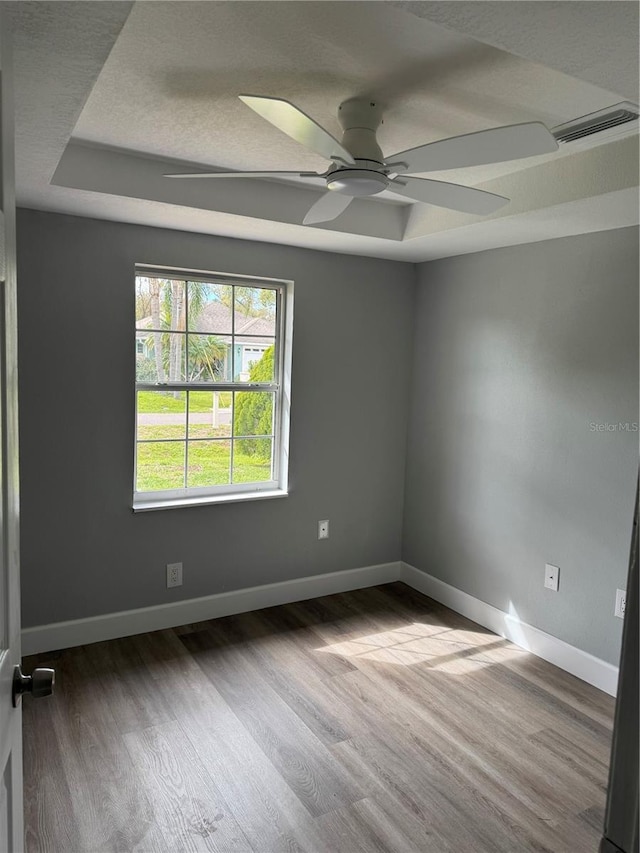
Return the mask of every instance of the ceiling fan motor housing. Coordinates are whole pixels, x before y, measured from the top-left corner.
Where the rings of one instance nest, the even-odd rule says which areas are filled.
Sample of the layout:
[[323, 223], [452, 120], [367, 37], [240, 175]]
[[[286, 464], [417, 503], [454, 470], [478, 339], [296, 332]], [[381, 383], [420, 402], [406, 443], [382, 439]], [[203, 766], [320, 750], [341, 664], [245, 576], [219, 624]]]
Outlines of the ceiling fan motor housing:
[[338, 108], [338, 119], [343, 129], [342, 145], [349, 151], [356, 160], [364, 160], [373, 161], [379, 165], [383, 165], [384, 157], [376, 138], [376, 132], [383, 120], [382, 106], [372, 99], [354, 98], [343, 102]]

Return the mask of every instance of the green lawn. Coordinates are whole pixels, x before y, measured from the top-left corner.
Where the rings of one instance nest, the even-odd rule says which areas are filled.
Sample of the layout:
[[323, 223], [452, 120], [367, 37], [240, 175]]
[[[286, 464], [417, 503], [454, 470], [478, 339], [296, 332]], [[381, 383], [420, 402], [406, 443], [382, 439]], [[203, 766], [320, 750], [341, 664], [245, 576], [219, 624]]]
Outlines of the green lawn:
[[[167, 412], [180, 413], [185, 412], [185, 392], [147, 391], [138, 391], [138, 413], [163, 413]], [[209, 391], [189, 391], [189, 410], [195, 412], [207, 412], [212, 410], [213, 402], [213, 393]], [[231, 407], [231, 392], [219, 392], [219, 407], [226, 408]]]
[[[183, 488], [185, 484], [183, 479], [185, 442], [146, 442], [138, 445], [137, 469], [138, 473], [137, 491], [153, 491]], [[188, 487], [229, 484], [231, 441], [219, 440], [215, 441], [198, 441], [189, 443]], [[233, 483], [265, 482], [271, 479], [271, 462], [243, 453], [243, 440], [236, 440], [234, 450]], [[270, 439], [252, 439], [265, 444], [265, 456], [270, 448]]]
[[[185, 421], [180, 424], [139, 424], [137, 434], [139, 440], [185, 439]], [[230, 436], [231, 432], [231, 425], [223, 425], [215, 427], [209, 424], [195, 424], [189, 423], [189, 436], [191, 439], [196, 438], [225, 438]]]

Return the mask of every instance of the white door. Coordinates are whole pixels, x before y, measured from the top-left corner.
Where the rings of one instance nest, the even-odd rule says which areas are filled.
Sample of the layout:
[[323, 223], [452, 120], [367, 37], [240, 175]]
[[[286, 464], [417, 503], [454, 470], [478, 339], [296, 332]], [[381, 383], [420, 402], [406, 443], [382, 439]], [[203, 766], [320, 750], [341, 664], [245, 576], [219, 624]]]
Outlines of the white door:
[[21, 707], [14, 709], [12, 702], [12, 685], [14, 666], [20, 663], [19, 530], [17, 402], [17, 322], [16, 299], [15, 224], [13, 118], [10, 36], [5, 15], [0, 7], [0, 342], [0, 639], [0, 851], [14, 853], [23, 850], [22, 751]]

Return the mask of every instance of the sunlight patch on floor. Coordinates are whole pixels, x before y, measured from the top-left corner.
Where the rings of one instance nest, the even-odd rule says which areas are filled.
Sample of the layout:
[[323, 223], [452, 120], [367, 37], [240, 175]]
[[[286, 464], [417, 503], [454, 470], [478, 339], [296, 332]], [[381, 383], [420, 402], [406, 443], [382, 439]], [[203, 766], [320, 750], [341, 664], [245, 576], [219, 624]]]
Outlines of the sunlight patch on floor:
[[328, 645], [315, 651], [339, 655], [348, 658], [356, 658], [405, 666], [421, 664], [431, 669], [453, 675], [464, 675], [527, 653], [494, 634], [447, 628], [441, 625], [431, 625], [423, 623], [413, 623], [406, 626]]

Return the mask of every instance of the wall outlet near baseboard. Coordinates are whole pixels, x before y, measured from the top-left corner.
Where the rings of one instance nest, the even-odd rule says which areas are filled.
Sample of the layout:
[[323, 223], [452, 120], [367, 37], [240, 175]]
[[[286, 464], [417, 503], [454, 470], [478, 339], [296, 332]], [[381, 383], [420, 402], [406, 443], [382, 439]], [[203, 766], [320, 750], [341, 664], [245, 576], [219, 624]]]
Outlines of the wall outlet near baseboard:
[[614, 613], [615, 616], [623, 619], [625, 615], [626, 605], [626, 590], [618, 589], [616, 591], [616, 599]]
[[559, 567], [549, 564], [545, 564], [545, 572], [544, 587], [554, 591], [558, 591], [559, 585], [559, 574], [560, 570]]
[[167, 588], [181, 586], [183, 582], [182, 578], [183, 570], [183, 566], [182, 562], [166, 564], [167, 580]]
[[322, 520], [318, 522], [318, 539], [329, 539], [329, 520]]

